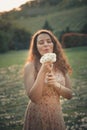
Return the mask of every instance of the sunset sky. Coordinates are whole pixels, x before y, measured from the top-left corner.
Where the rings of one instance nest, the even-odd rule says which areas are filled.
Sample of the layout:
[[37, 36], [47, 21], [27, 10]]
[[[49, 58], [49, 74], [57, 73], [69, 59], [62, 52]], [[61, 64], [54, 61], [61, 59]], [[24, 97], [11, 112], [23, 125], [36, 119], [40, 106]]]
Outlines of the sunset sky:
[[7, 11], [9, 11], [13, 9], [13, 8], [17, 8], [21, 5], [27, 2], [28, 1], [32, 1], [30, 0], [0, 0], [0, 12]]

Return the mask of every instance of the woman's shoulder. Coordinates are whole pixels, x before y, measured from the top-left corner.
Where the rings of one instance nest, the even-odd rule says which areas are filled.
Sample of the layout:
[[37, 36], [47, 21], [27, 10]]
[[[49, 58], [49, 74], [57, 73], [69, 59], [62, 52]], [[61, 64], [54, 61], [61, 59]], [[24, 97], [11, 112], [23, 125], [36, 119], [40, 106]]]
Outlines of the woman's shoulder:
[[34, 63], [32, 62], [27, 62], [24, 67], [24, 71], [28, 72], [26, 71], [30, 72], [28, 71], [33, 71], [34, 69]]

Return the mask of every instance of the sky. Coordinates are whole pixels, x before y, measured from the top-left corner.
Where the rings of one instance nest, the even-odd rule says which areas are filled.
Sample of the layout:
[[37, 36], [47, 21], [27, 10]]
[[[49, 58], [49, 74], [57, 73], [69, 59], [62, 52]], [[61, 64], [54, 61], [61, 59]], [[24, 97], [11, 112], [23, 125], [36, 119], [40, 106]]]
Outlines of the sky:
[[13, 8], [17, 8], [21, 5], [27, 2], [28, 1], [32, 1], [30, 0], [0, 0], [0, 12], [9, 11], [13, 9]]

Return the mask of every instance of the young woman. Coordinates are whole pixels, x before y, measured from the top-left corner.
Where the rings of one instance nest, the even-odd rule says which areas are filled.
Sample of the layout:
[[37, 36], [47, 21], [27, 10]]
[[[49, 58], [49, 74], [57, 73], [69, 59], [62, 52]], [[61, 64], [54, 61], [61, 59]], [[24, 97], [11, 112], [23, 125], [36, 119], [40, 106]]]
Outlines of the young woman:
[[[29, 98], [30, 99], [27, 108], [25, 115], [24, 125], [23, 129], [26, 130], [65, 130], [65, 126], [63, 117], [62, 112], [60, 101], [60, 96], [65, 97], [63, 98], [71, 99], [72, 97], [72, 92], [71, 85], [70, 81], [69, 74], [72, 70], [67, 60], [60, 43], [59, 42], [52, 32], [51, 32], [47, 30], [39, 30], [33, 35], [30, 46], [29, 52], [29, 56], [26, 64], [24, 68], [24, 82], [26, 91]], [[57, 62], [53, 63], [53, 69], [51, 65], [52, 64], [51, 62], [47, 62], [43, 64], [40, 63], [40, 57], [47, 53], [55, 53], [57, 57], [56, 61]]]

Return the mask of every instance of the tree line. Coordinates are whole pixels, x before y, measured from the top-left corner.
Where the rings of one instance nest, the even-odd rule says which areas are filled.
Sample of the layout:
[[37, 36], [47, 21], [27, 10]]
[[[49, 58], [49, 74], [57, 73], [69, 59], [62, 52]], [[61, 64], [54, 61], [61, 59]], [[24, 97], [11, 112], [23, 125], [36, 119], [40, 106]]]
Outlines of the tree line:
[[87, 4], [87, 0], [32, 0], [34, 1], [30, 1], [25, 4], [21, 6], [21, 8], [30, 7], [39, 6], [43, 6], [47, 5], [54, 6], [60, 4], [60, 3], [65, 4], [67, 5], [65, 6], [72, 8], [70, 7], [74, 7], [77, 6], [75, 7], [85, 5]]
[[[30, 45], [30, 41], [32, 36], [32, 33], [28, 31], [27, 31], [24, 29], [19, 28], [12, 25], [13, 24], [5, 20], [0, 20], [0, 53], [4, 53], [10, 50], [19, 50], [28, 49]], [[47, 29], [52, 31], [52, 28], [48, 22], [49, 21], [45, 21], [44, 26], [43, 24], [42, 29]]]
[[[31, 36], [32, 36], [31, 32], [25, 30], [20, 28], [18, 28], [12, 25], [12, 23], [8, 22], [5, 20], [0, 20], [0, 53], [4, 53], [10, 50], [21, 50], [28, 49], [30, 45]], [[65, 44], [65, 47], [69, 47], [80, 46], [87, 45], [87, 35], [84, 36], [86, 37], [80, 37], [79, 34], [77, 38], [77, 36], [67, 35], [68, 36], [63, 39], [63, 35], [67, 34], [66, 33], [70, 34], [68, 33], [72, 33], [72, 29], [71, 31], [69, 27], [66, 27], [66, 29], [61, 31], [60, 34], [60, 36], [57, 35], [59, 34], [55, 34], [59, 39], [60, 43], [62, 43], [62, 38], [63, 40], [63, 44]], [[44, 24], [41, 29], [45, 29], [50, 30], [54, 32], [54, 30], [52, 26], [51, 26], [47, 20], [46, 20]], [[86, 23], [83, 27], [78, 33], [87, 34], [87, 25]]]
[[0, 20], [0, 53], [3, 53], [8, 51], [9, 50], [16, 50], [27, 49], [29, 46], [29, 42], [31, 35], [31, 33], [26, 31], [23, 29], [18, 28], [14, 27], [11, 23], [6, 21], [7, 20]]

